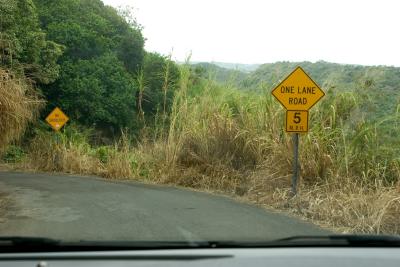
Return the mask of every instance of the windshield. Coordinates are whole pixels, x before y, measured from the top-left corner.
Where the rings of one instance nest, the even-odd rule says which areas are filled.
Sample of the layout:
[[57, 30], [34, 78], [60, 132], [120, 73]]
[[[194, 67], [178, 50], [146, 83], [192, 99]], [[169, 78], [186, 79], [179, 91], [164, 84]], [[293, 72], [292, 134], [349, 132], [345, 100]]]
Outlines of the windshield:
[[400, 232], [400, 138], [400, 63], [398, 26], [400, 22], [397, 3], [389, 0], [347, 1], [241, 1], [57, 0], [0, 0], [0, 237], [38, 237], [69, 241], [89, 241], [202, 242], [262, 242], [301, 236], [360, 235], [364, 234], [398, 236]]

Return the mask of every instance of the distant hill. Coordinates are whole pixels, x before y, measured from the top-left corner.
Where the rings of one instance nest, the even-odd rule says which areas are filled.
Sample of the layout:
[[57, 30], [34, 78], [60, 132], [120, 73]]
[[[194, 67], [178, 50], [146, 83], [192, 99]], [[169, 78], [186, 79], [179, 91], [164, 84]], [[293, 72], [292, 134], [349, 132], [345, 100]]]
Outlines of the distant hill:
[[220, 66], [234, 66], [235, 64], [226, 63], [227, 65], [212, 63], [200, 63], [192, 64], [201, 72], [203, 77], [211, 77], [219, 82], [223, 83], [227, 82], [235, 85], [240, 89], [264, 92], [269, 91], [298, 66], [300, 66], [326, 91], [338, 91], [351, 90], [356, 91], [370, 99], [367, 106], [363, 107], [364, 111], [373, 117], [378, 119], [390, 114], [395, 114], [400, 107], [400, 68], [396, 67], [382, 66], [374, 66], [348, 65], [319, 61], [315, 63], [307, 62], [280, 62], [264, 64], [260, 65], [255, 71], [247, 72]]
[[244, 81], [244, 86], [258, 86], [263, 83], [271, 86], [278, 83], [282, 79], [286, 77], [295, 67], [300, 66], [322, 87], [337, 86], [341, 87], [343, 89], [366, 83], [382, 89], [392, 90], [400, 88], [400, 68], [383, 66], [345, 65], [320, 61], [315, 63], [307, 62], [282, 62], [263, 64], [255, 71], [249, 74]]
[[[190, 64], [194, 65], [210, 64], [222, 68], [230, 70], [234, 70], [246, 73], [249, 73], [254, 71], [262, 64], [249, 64], [237, 63], [217, 62], [213, 61], [209, 62], [197, 61], [191, 61]], [[182, 64], [185, 62], [180, 61], [175, 62], [178, 64]]]
[[247, 73], [254, 71], [262, 64], [248, 64], [234, 63], [216, 62], [210, 62], [213, 64], [223, 68], [229, 69], [236, 70]]
[[240, 87], [256, 89], [262, 85], [271, 87], [285, 77], [299, 65], [322, 87], [340, 87], [340, 89], [353, 88], [364, 83], [386, 90], [395, 90], [400, 87], [400, 67], [378, 66], [373, 66], [351, 65], [332, 63], [321, 61], [314, 63], [306, 62], [281, 62], [262, 64], [263, 65], [253, 64], [223, 63], [219, 62], [193, 62], [192, 64], [203, 68], [206, 73], [213, 73], [217, 81], [222, 82], [228, 81], [232, 76], [236, 76], [235, 80], [240, 83]]
[[240, 87], [241, 83], [247, 78], [248, 74], [244, 72], [239, 70], [231, 69], [219, 66], [213, 63], [201, 62], [197, 63], [193, 63], [192, 66], [196, 68], [197, 73], [206, 78], [211, 78], [219, 82], [224, 83], [230, 83], [236, 86]]

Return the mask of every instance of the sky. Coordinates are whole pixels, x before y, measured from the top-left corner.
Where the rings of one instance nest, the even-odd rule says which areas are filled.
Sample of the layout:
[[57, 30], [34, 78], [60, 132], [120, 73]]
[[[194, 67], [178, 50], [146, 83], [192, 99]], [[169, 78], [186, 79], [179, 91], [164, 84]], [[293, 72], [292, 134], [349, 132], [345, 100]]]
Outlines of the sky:
[[270, 63], [278, 61], [314, 61], [322, 60], [330, 62], [367, 65], [379, 65], [400, 66], [400, 1], [394, 0], [277, 0], [168, 0], [102, 0], [105, 4], [113, 6], [130, 6], [134, 8], [134, 15], [143, 28], [143, 34], [146, 39], [145, 50], [167, 55], [171, 53], [174, 60], [183, 61], [191, 53], [191, 61], [207, 61], [254, 64], [259, 63]]

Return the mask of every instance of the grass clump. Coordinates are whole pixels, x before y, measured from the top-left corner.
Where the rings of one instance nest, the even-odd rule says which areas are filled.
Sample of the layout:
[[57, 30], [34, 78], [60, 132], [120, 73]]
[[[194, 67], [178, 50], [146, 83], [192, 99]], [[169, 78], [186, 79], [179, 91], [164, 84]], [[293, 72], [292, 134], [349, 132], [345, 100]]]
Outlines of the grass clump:
[[93, 155], [94, 151], [89, 144], [87, 138], [87, 133], [82, 133], [76, 130], [72, 127], [69, 127], [67, 131], [57, 133], [44, 130], [39, 130], [30, 143], [28, 166], [34, 169], [45, 171], [49, 171], [85, 174], [101, 174], [102, 170], [101, 161]]
[[43, 103], [28, 80], [24, 78], [19, 78], [10, 71], [0, 67], [0, 153], [4, 153], [7, 149], [8, 144], [22, 136], [28, 124], [36, 119], [39, 110]]
[[4, 154], [2, 158], [2, 160], [6, 163], [20, 163], [25, 159], [26, 153], [21, 146], [13, 145], [9, 145], [8, 148]]
[[60, 172], [80, 174], [99, 175], [108, 178], [133, 178], [134, 166], [133, 157], [131, 153], [131, 148], [128, 139], [124, 134], [120, 141], [111, 146], [107, 146], [93, 147], [89, 142], [91, 134], [91, 130], [82, 131], [73, 125], [64, 128], [64, 130], [59, 132], [54, 132], [47, 129], [37, 130], [35, 136], [29, 143], [27, 160], [24, 164], [28, 168], [36, 170], [55, 172]]
[[119, 142], [115, 144], [113, 148], [109, 149], [108, 158], [104, 166], [105, 170], [104, 171], [104, 176], [108, 178], [133, 178], [133, 156], [131, 152], [131, 146], [127, 137], [126, 134], [122, 133], [122, 136]]

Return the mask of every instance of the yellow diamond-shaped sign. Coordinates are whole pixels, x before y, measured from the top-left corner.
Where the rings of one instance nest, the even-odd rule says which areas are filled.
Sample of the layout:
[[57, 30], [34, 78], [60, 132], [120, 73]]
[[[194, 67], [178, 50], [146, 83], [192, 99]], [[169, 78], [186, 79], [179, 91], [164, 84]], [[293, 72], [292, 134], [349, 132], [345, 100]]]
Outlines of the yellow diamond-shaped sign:
[[47, 123], [56, 131], [60, 130], [65, 124], [69, 119], [63, 112], [60, 108], [56, 107], [46, 118]]
[[273, 96], [288, 110], [308, 110], [322, 98], [325, 94], [320, 88], [307, 74], [301, 67], [297, 67], [293, 72], [286, 77], [272, 92]]

